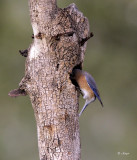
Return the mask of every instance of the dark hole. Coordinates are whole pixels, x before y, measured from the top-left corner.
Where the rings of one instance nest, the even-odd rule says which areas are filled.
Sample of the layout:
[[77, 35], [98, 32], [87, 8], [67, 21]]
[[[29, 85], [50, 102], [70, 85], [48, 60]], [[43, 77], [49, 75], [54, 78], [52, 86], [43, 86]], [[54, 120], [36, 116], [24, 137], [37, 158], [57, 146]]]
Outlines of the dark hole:
[[56, 37], [55, 35], [55, 40], [59, 41], [60, 40], [60, 36], [58, 34]]
[[81, 63], [77, 65], [73, 68], [72, 73], [74, 69], [78, 69], [82, 70], [82, 63]]
[[74, 80], [74, 75], [73, 71], [74, 69], [78, 69], [82, 70], [82, 64], [81, 63], [77, 65], [73, 68], [71, 75], [70, 73], [70, 77], [72, 84], [76, 86], [77, 88], [78, 86], [78, 85], [75, 79]]
[[58, 71], [59, 65], [58, 63], [56, 67], [57, 69]]
[[74, 80], [72, 75], [70, 75], [70, 79], [73, 85], [76, 85], [74, 86], [79, 87], [78, 84], [75, 79]]
[[68, 36], [73, 36], [74, 32], [70, 32], [69, 31]]

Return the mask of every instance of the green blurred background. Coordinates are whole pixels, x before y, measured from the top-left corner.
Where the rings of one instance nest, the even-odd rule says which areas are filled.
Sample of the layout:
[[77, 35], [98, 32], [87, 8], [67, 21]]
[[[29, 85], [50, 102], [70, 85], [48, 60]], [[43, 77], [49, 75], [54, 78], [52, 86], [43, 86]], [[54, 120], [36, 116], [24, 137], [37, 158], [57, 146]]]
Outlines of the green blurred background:
[[[94, 33], [94, 37], [89, 40], [88, 42], [84, 64], [84, 69], [92, 74], [96, 81], [101, 94], [102, 99], [104, 103], [104, 108], [102, 108], [98, 101], [96, 101], [90, 105], [80, 118], [80, 124], [82, 160], [137, 160], [137, 0], [88, 0], [58, 0], [58, 5], [61, 7], [65, 7], [71, 3], [74, 2], [89, 20], [90, 24], [90, 30]], [[0, 50], [1, 54], [0, 63], [0, 110], [0, 160], [38, 160], [37, 138], [35, 121], [32, 108], [28, 97], [24, 97], [12, 98], [8, 97], [8, 92], [13, 89], [17, 88], [20, 81], [24, 74], [24, 68], [25, 58], [19, 55], [18, 50], [27, 48], [31, 42], [31, 37], [32, 31], [30, 23], [28, 5], [28, 1], [10, 0], [0, 0]], [[80, 98], [80, 107], [81, 109], [84, 103], [82, 98]], [[127, 153], [129, 155], [123, 155]]]

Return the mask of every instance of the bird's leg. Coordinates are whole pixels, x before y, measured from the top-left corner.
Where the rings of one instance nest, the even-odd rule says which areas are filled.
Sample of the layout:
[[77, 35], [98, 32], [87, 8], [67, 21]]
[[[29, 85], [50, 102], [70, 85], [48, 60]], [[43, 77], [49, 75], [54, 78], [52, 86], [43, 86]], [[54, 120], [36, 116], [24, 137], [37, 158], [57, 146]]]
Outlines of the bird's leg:
[[88, 105], [88, 103], [86, 101], [85, 104], [79, 114], [79, 118], [81, 115]]

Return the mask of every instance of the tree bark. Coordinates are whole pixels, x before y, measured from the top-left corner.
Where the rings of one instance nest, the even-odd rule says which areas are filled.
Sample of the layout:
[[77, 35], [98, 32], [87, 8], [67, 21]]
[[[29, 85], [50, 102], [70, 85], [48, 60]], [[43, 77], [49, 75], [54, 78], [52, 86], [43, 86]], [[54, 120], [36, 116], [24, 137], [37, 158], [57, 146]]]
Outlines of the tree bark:
[[64, 9], [57, 8], [56, 0], [29, 0], [29, 4], [32, 28], [33, 28], [34, 38], [32, 43], [28, 49], [27, 48], [28, 54], [26, 60], [25, 71], [25, 75], [19, 85], [18, 95], [22, 94], [21, 90], [29, 95], [34, 110], [37, 126], [38, 144], [40, 160], [80, 160], [80, 136], [79, 132], [78, 101], [79, 93], [76, 88], [72, 83], [70, 76], [74, 68], [82, 68], [86, 46], [86, 40], [89, 35], [89, 24], [87, 18], [83, 16], [83, 15], [76, 7], [74, 3]]

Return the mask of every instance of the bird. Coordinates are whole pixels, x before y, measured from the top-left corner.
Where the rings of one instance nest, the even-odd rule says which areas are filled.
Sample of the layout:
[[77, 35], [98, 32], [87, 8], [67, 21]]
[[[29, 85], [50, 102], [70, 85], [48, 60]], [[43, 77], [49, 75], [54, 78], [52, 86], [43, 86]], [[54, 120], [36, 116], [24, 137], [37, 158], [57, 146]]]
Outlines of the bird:
[[79, 118], [83, 112], [90, 103], [95, 101], [96, 99], [97, 98], [101, 104], [103, 108], [103, 104], [102, 101], [100, 97], [99, 91], [98, 91], [96, 83], [94, 79], [88, 72], [78, 69], [74, 69], [72, 73], [72, 79], [75, 80], [75, 81], [77, 84], [82, 94], [84, 99], [85, 99], [85, 103], [82, 109], [79, 114]]

